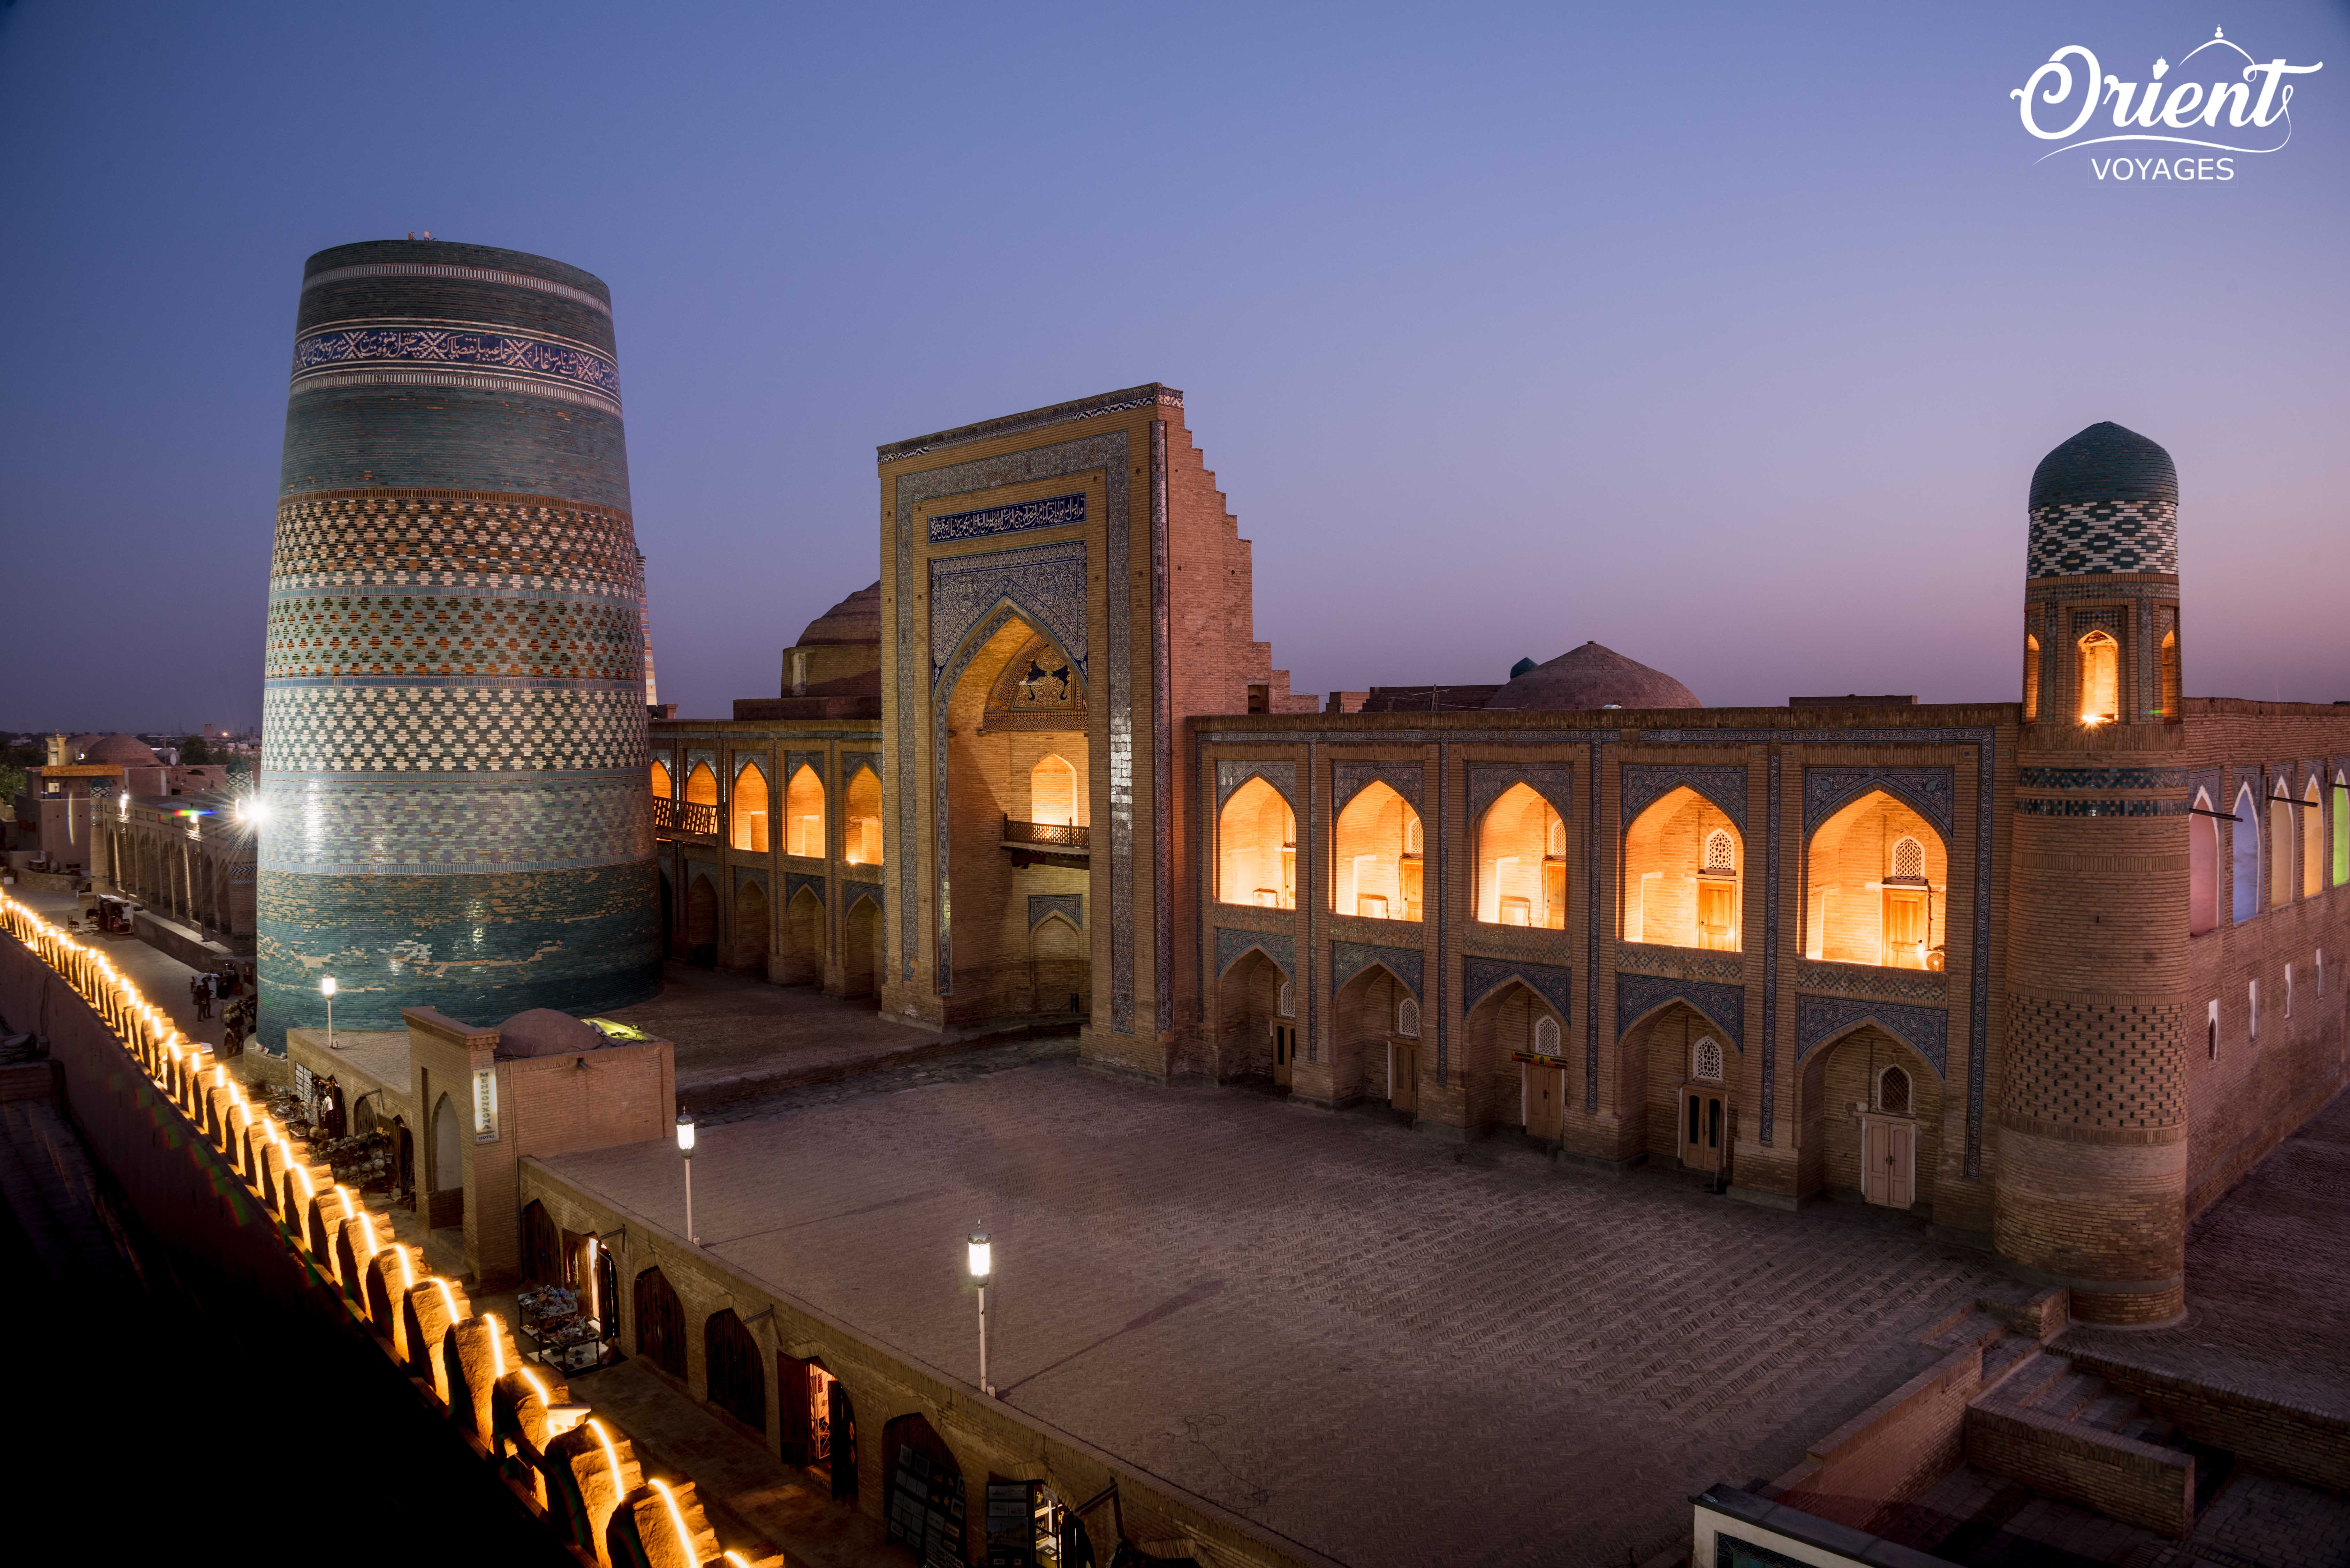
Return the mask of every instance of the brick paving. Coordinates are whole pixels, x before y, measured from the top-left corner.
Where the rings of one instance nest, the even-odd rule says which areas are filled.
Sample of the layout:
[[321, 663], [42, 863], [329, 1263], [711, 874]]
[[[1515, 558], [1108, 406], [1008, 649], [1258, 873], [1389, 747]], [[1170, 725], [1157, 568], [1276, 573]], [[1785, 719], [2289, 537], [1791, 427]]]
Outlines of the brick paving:
[[2329, 1414], [2350, 1417], [2350, 1091], [2343, 1093], [2301, 1127], [2197, 1221], [2188, 1241], [2188, 1320], [2174, 1329], [2127, 1332], [2075, 1327], [2062, 1346]]
[[[991, 1374], [1007, 1402], [1309, 1547], [1348, 1563], [1501, 1565], [1641, 1560], [1688, 1539], [1688, 1496], [1708, 1483], [1778, 1474], [1814, 1439], [1934, 1360], [1919, 1332], [2005, 1283], [1987, 1255], [1933, 1241], [1908, 1219], [1833, 1206], [1792, 1215], [1714, 1198], [1662, 1173], [1614, 1180], [1560, 1168], [1534, 1151], [1489, 1142], [1465, 1150], [1367, 1116], [1334, 1116], [1240, 1090], [1149, 1088], [1048, 1059], [890, 1092], [787, 1094], [707, 1129], [695, 1158], [696, 1223], [718, 1259], [966, 1382], [977, 1376], [972, 1302], [961, 1276], [962, 1234], [982, 1224], [997, 1238], [997, 1288], [991, 1293]], [[644, 1144], [550, 1160], [564, 1177], [674, 1230], [682, 1220], [675, 1150]]]

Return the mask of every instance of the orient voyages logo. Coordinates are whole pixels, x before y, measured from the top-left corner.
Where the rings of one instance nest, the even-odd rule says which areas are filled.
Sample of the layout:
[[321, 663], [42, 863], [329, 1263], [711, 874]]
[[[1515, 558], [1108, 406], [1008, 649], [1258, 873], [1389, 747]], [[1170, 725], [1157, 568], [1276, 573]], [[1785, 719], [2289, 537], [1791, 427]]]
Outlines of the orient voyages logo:
[[[2125, 81], [2103, 71], [2097, 55], [2080, 44], [2061, 47], [2010, 96], [2018, 102], [2022, 128], [2037, 140], [2060, 143], [2036, 161], [2075, 150], [2106, 147], [2106, 157], [2089, 156], [2090, 171], [2097, 180], [2233, 180], [2236, 157], [2276, 153], [2291, 141], [2293, 78], [2316, 73], [2324, 64], [2293, 65], [2280, 57], [2262, 63], [2216, 29], [2213, 36], [2178, 61], [2182, 80], [2167, 81], [2173, 66], [2164, 57], [2154, 60], [2147, 81]], [[2184, 79], [2184, 72], [2205, 51], [2214, 51], [2208, 62], [2237, 77], [2208, 81]], [[2117, 143], [2156, 143], [2207, 151], [2182, 153], [2157, 147], [2145, 158]], [[2110, 105], [2114, 134], [2093, 123], [2100, 109]]]

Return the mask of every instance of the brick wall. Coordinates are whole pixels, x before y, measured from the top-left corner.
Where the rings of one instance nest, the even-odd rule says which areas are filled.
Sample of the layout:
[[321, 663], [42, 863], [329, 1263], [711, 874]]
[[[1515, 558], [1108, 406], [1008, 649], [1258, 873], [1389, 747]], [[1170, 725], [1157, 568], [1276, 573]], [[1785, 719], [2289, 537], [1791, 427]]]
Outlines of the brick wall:
[[1976, 1408], [1965, 1423], [1966, 1459], [1978, 1469], [2020, 1480], [2038, 1492], [2095, 1510], [2109, 1518], [2181, 1539], [2192, 1529], [2196, 1461], [2191, 1455], [2128, 1439], [2033, 1411]]

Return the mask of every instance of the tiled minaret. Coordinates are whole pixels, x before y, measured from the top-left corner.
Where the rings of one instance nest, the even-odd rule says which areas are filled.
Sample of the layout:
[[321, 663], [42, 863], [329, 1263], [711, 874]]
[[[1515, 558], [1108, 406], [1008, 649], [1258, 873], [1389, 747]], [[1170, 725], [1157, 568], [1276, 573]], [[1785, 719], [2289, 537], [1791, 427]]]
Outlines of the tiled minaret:
[[2029, 502], [2023, 711], [2011, 846], [2008, 1002], [2001, 1076], [1995, 1236], [1999, 1251], [2048, 1282], [2071, 1287], [2074, 1315], [2090, 1322], [2147, 1324], [2172, 1320], [2183, 1310], [2188, 1112], [2186, 1048], [2189, 822], [2178, 695], [2178, 479], [2170, 456], [2157, 443], [2113, 423], [2097, 423], [2052, 451], [2035, 470]]
[[265, 805], [257, 888], [263, 1044], [281, 1051], [286, 1029], [324, 1022], [319, 976], [337, 976], [337, 1028], [399, 1027], [400, 1006], [429, 1005], [467, 1021], [494, 1022], [535, 1006], [590, 1012], [644, 998], [660, 983], [647, 769], [641, 558], [634, 546], [609, 290], [593, 275], [547, 258], [488, 247], [411, 239], [343, 245], [310, 257], [301, 287], [270, 587], [263, 774]]

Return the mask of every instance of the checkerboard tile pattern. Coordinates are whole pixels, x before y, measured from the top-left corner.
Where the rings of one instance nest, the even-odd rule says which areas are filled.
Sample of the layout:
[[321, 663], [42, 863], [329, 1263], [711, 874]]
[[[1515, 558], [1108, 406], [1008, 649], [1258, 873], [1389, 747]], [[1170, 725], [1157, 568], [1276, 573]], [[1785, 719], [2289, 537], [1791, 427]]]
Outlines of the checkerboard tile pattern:
[[2178, 572], [2176, 504], [2158, 501], [2099, 501], [2048, 504], [2031, 511], [2026, 576], [2034, 578], [2090, 574]]
[[361, 773], [541, 771], [647, 767], [646, 724], [641, 683], [631, 682], [607, 689], [519, 689], [440, 685], [323, 686], [272, 684], [265, 693], [264, 771]]

